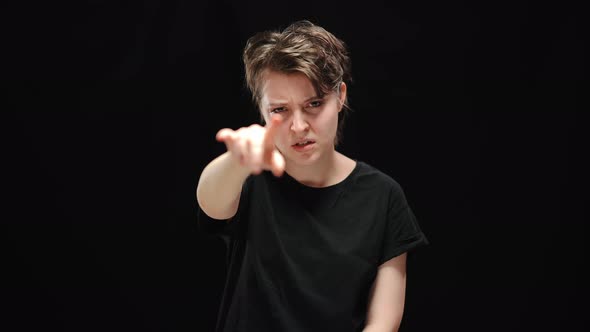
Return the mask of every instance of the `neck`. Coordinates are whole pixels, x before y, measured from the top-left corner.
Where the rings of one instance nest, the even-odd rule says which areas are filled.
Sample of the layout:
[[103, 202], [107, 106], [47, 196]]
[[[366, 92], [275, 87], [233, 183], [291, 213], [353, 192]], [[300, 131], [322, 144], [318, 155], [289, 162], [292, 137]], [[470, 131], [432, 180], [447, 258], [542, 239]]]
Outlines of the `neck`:
[[338, 162], [343, 156], [334, 149], [332, 153], [325, 155], [323, 159], [319, 160], [313, 165], [305, 166], [294, 165], [286, 164], [286, 172], [297, 181], [307, 186], [314, 187], [325, 187], [333, 184], [338, 172], [336, 172]]

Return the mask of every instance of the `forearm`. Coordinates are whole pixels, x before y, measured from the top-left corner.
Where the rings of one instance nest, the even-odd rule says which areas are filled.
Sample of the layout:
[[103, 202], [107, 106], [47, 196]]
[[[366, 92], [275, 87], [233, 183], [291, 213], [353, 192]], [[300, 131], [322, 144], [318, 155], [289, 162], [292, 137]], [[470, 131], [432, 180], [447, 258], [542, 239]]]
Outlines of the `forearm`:
[[405, 253], [388, 260], [380, 266], [369, 295], [369, 302], [367, 312], [367, 318], [364, 332], [398, 332], [403, 316], [405, 301], [406, 277], [406, 266], [407, 254]]
[[236, 212], [243, 183], [250, 173], [248, 169], [242, 166], [231, 156], [228, 151], [215, 159], [208, 164], [203, 171], [200, 177], [196, 192], [197, 200], [200, 206], [210, 217], [218, 219], [226, 219], [232, 217]]

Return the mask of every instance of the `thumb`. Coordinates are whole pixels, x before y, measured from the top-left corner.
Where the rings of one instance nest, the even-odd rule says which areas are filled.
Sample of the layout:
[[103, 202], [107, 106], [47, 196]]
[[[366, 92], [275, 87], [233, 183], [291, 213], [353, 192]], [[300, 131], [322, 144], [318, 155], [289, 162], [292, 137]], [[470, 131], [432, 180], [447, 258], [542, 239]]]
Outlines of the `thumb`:
[[224, 128], [220, 130], [219, 130], [216, 135], [216, 140], [220, 142], [224, 142], [227, 140], [231, 140], [233, 136], [234, 131], [228, 128]]

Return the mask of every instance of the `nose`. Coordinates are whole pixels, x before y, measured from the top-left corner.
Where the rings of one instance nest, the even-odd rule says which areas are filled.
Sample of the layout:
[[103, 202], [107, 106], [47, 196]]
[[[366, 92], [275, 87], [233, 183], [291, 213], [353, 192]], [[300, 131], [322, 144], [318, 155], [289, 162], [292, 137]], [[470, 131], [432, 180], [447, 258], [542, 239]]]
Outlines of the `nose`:
[[291, 125], [291, 130], [296, 133], [304, 132], [308, 130], [309, 129], [309, 125], [301, 112], [296, 111], [293, 115], [293, 119]]

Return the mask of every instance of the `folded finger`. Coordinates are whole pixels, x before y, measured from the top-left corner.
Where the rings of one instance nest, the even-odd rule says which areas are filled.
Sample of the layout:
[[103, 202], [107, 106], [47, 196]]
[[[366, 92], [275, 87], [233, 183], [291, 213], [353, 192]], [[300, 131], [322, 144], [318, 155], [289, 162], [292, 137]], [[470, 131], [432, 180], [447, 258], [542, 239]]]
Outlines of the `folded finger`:
[[271, 169], [274, 175], [278, 177], [282, 175], [285, 169], [285, 160], [281, 153], [277, 150], [276, 149], [273, 151], [272, 158]]
[[262, 170], [263, 162], [263, 150], [262, 146], [258, 145], [253, 145], [250, 150], [250, 154], [251, 154], [250, 158], [252, 169], [255, 174], [259, 174]]

